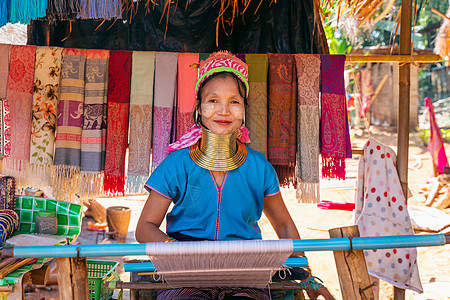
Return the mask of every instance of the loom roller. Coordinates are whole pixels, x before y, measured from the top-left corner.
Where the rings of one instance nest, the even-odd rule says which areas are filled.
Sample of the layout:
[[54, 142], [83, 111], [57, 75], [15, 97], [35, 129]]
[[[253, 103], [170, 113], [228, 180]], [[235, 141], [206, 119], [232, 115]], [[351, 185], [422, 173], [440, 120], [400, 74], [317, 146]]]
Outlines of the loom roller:
[[[242, 241], [203, 241], [201, 242], [165, 243], [131, 244], [77, 245], [35, 246], [22, 246], [10, 248], [3, 248], [1, 257], [28, 258], [71, 257], [92, 257], [142, 255], [152, 255], [147, 248], [159, 245], [166, 255], [166, 250], [183, 251], [183, 248], [189, 249], [191, 243], [200, 245], [202, 247], [207, 246], [211, 249], [219, 249], [224, 246], [232, 250], [229, 246]], [[317, 251], [339, 251], [358, 250], [383, 249], [440, 246], [450, 243], [450, 234], [425, 234], [423, 235], [383, 236], [371, 237], [333, 238], [327, 239], [312, 239], [292, 240], [292, 252]], [[259, 241], [243, 241], [246, 243], [256, 242], [261, 244], [277, 243], [278, 241], [257, 240]]]

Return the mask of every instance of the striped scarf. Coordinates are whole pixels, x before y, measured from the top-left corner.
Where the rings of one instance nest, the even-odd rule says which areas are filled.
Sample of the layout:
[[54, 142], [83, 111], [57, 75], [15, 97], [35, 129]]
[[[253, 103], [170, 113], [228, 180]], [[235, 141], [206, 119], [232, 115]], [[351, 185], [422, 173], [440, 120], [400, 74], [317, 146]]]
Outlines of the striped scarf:
[[246, 125], [249, 129], [251, 142], [250, 147], [254, 150], [263, 153], [267, 158], [267, 86], [268, 58], [267, 54], [247, 54], [245, 57], [249, 67], [249, 85], [248, 108], [246, 111]]
[[320, 120], [319, 102], [320, 88], [320, 55], [308, 55], [298, 54], [295, 55], [298, 83], [298, 111], [297, 116], [298, 120], [297, 127], [297, 151], [296, 174], [298, 183], [297, 190], [297, 199], [301, 202], [317, 203], [320, 201], [319, 176], [319, 155], [320, 151], [319, 144]]
[[131, 194], [143, 193], [143, 188], [145, 183], [148, 178], [150, 170], [150, 163], [152, 140], [152, 121], [153, 89], [155, 52], [149, 52], [133, 51], [130, 102], [130, 129], [129, 152], [128, 163], [127, 186], [126, 191]]
[[10, 65], [8, 77], [7, 94], [7, 98], [9, 102], [11, 121], [11, 148], [10, 157], [3, 157], [3, 166], [2, 171], [4, 174], [12, 176], [16, 178], [16, 186], [25, 188], [28, 183], [28, 175], [30, 155], [31, 122], [32, 108], [32, 98], [34, 69], [36, 46], [12, 46], [10, 57]]
[[295, 178], [296, 142], [296, 134], [297, 94], [297, 80], [294, 56], [289, 54], [269, 54], [269, 108], [268, 112], [269, 116], [268, 121], [268, 160], [274, 167], [277, 173], [281, 186], [288, 186], [292, 182], [296, 187]]
[[166, 150], [171, 141], [172, 123], [173, 108], [176, 95], [175, 94], [176, 80], [178, 53], [157, 52], [155, 60], [155, 83], [154, 106], [153, 146], [152, 169], [153, 170], [162, 162], [167, 155]]
[[83, 119], [84, 89], [86, 50], [80, 49], [67, 48], [63, 50], [63, 56], [61, 76], [61, 83], [58, 112], [58, 119], [57, 124], [58, 128], [55, 145], [54, 173], [55, 197], [58, 199], [71, 202], [76, 199], [75, 193], [79, 195], [81, 155], [81, 139]]
[[106, 107], [108, 76], [108, 68], [109, 50], [90, 50], [88, 49], [86, 53], [85, 84], [84, 108], [81, 144], [81, 182], [83, 182], [80, 193], [81, 198], [92, 198], [103, 194], [103, 177], [106, 137]]
[[126, 150], [128, 143], [128, 126], [131, 82], [132, 51], [112, 51], [110, 55], [109, 65], [108, 92], [108, 103], [107, 120], [108, 124], [107, 131], [104, 184], [104, 191], [109, 195], [116, 195], [120, 194], [124, 195], [125, 190], [125, 160]]

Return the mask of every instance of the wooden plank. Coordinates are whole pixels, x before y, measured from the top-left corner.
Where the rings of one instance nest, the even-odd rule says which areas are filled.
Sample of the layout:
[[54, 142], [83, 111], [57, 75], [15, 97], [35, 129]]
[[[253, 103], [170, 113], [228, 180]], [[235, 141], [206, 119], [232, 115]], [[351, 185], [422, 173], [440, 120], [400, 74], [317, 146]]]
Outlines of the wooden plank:
[[74, 300], [74, 297], [71, 272], [71, 265], [70, 258], [57, 258], [58, 273], [58, 277], [59, 295], [60, 300]]
[[38, 269], [32, 270], [24, 274], [23, 279], [23, 284], [45, 285], [47, 285], [48, 280], [50, 272], [50, 266], [48, 265], [43, 265], [42, 267]]
[[71, 258], [72, 282], [74, 287], [73, 291], [74, 299], [77, 300], [89, 300], [89, 291], [88, 280], [87, 265], [87, 261], [85, 257], [81, 257], [79, 258]]
[[425, 206], [431, 206], [436, 198], [439, 192], [443, 185], [438, 181], [436, 180], [433, 184], [429, 194], [428, 194], [427, 198], [425, 202]]
[[[374, 299], [374, 295], [371, 284], [363, 252], [362, 250], [354, 250], [350, 251], [333, 251], [335, 259], [342, 296], [343, 299], [350, 300], [357, 300]], [[331, 238], [352, 237], [359, 237], [359, 232], [358, 228], [355, 224], [354, 226], [335, 228], [329, 230], [329, 234]]]

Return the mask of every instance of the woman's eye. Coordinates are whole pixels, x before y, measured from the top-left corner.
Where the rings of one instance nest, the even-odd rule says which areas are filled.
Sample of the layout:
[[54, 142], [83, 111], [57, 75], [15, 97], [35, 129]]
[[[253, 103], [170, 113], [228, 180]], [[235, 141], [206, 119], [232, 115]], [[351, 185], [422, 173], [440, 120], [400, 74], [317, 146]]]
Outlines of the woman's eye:
[[240, 104], [240, 101], [236, 100], [232, 100], [231, 103], [234, 104]]
[[208, 102], [212, 103], [216, 103], [218, 101], [215, 99], [209, 99]]

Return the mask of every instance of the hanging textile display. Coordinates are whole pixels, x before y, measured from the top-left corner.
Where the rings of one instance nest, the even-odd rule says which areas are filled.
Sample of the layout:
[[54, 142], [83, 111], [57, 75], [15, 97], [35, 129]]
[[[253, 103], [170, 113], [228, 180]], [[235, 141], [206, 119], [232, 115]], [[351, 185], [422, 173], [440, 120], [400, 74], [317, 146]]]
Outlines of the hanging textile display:
[[[359, 229], [361, 237], [372, 236], [392, 236], [413, 234], [413, 229], [406, 205], [406, 201], [395, 165], [396, 159], [395, 152], [390, 148], [378, 142], [370, 137], [364, 148], [364, 152], [359, 161], [355, 211], [354, 220]], [[388, 282], [399, 288], [413, 290], [420, 293], [423, 291], [420, 280], [417, 262], [417, 250], [412, 248], [364, 250], [366, 262], [369, 274]]]
[[111, 51], [109, 60], [108, 81], [107, 109], [107, 123], [108, 121], [107, 132], [104, 181], [104, 190], [107, 195], [124, 195], [125, 183], [125, 161], [126, 151], [128, 144], [128, 133], [130, 94], [131, 83], [132, 51]]
[[281, 186], [288, 186], [291, 182], [296, 187], [295, 178], [296, 145], [297, 141], [296, 133], [297, 95], [297, 80], [294, 56], [289, 54], [268, 54], [269, 68], [268, 123], [268, 160], [275, 168]]
[[11, 47], [9, 75], [8, 73], [7, 97], [10, 109], [11, 146], [10, 157], [3, 157], [3, 166], [2, 170], [3, 174], [13, 176], [16, 180], [16, 185], [21, 188], [27, 185], [29, 172], [31, 127], [32, 113], [32, 104], [33, 82], [35, 60], [36, 46], [20, 46], [16, 45]]
[[347, 117], [346, 101], [345, 94], [344, 77], [345, 55], [321, 55], [321, 108], [322, 112], [321, 125], [321, 145], [322, 167], [322, 178], [330, 178], [345, 179], [345, 158], [351, 157], [351, 151]]
[[444, 144], [440, 129], [437, 123], [434, 111], [432, 100], [428, 96], [425, 99], [425, 107], [428, 109], [430, 126], [430, 137], [428, 145], [428, 149], [432, 157], [433, 166], [435, 170], [437, 170], [439, 174], [444, 174], [444, 167], [448, 167], [449, 163], [446, 155], [445, 150]]
[[15, 178], [10, 176], [8, 176], [0, 175], [0, 210], [7, 209], [11, 210], [15, 210], [16, 206], [16, 189]]
[[[7, 92], [8, 75], [9, 71], [10, 59], [10, 54], [12, 45], [6, 44], [0, 44], [0, 98], [6, 98]], [[1, 24], [0, 27], [2, 26]]]
[[61, 61], [62, 48], [52, 47], [38, 47], [36, 51], [36, 57], [34, 78], [33, 95], [31, 143], [30, 150], [31, 183], [36, 186], [48, 185], [50, 180], [53, 163], [55, 135], [57, 118], [57, 108], [58, 104]]
[[46, 12], [48, 5], [48, 0], [32, 0], [34, 1], [26, 0], [10, 0], [9, 21], [10, 23], [14, 23], [29, 24], [32, 19], [42, 18], [46, 16]]
[[99, 0], [80, 0], [80, 7], [79, 12], [77, 16], [78, 19], [104, 19], [108, 20], [113, 19], [122, 19], [122, 5], [120, 0], [113, 0], [109, 1]]
[[246, 125], [250, 132], [250, 137], [251, 143], [249, 146], [254, 150], [263, 153], [267, 157], [267, 82], [268, 62], [268, 58], [267, 54], [247, 54], [244, 56], [249, 67], [248, 71], [249, 75], [249, 84], [248, 107], [246, 110]]
[[48, 6], [47, 10], [46, 19], [53, 21], [58, 20], [74, 20], [81, 11], [80, 4], [80, 0], [48, 0]]
[[155, 52], [150, 52], [134, 51], [132, 61], [130, 103], [130, 128], [127, 184], [126, 191], [131, 194], [144, 193], [144, 185], [150, 173], [150, 164], [152, 141], [153, 89], [154, 74]]
[[80, 196], [83, 199], [96, 197], [103, 194], [103, 176], [106, 141], [106, 123], [108, 76], [108, 67], [109, 51], [88, 49], [86, 53], [84, 106], [83, 111], [83, 122], [81, 134], [81, 183], [82, 181]]
[[161, 52], [157, 52], [155, 58], [155, 81], [154, 104], [153, 146], [152, 161], [152, 171], [162, 162], [167, 155], [166, 150], [171, 141], [172, 122], [173, 110], [176, 95], [175, 93], [178, 55], [178, 53]]
[[177, 90], [177, 110], [176, 133], [175, 140], [178, 140], [194, 123], [193, 115], [196, 103], [195, 87], [198, 77], [198, 69], [190, 66], [199, 63], [199, 53], [179, 53], [178, 56]]
[[11, 141], [10, 114], [9, 101], [6, 99], [0, 99], [0, 152], [0, 156], [7, 157], [10, 155], [11, 149]]
[[86, 57], [86, 49], [81, 49], [65, 48], [63, 52], [61, 76], [61, 83], [58, 108], [57, 131], [55, 144], [54, 173], [54, 182], [55, 192], [54, 196], [58, 199], [68, 202], [73, 202], [76, 198], [75, 194], [79, 194], [80, 181], [81, 149], [81, 141], [83, 118], [85, 65]]
[[298, 84], [297, 142], [297, 158], [296, 166], [297, 188], [296, 197], [300, 202], [311, 203], [317, 203], [320, 201], [319, 170], [319, 156], [320, 150], [319, 146], [320, 116], [319, 104], [320, 100], [320, 67], [321, 61], [319, 55], [309, 55], [297, 54], [295, 56]]

